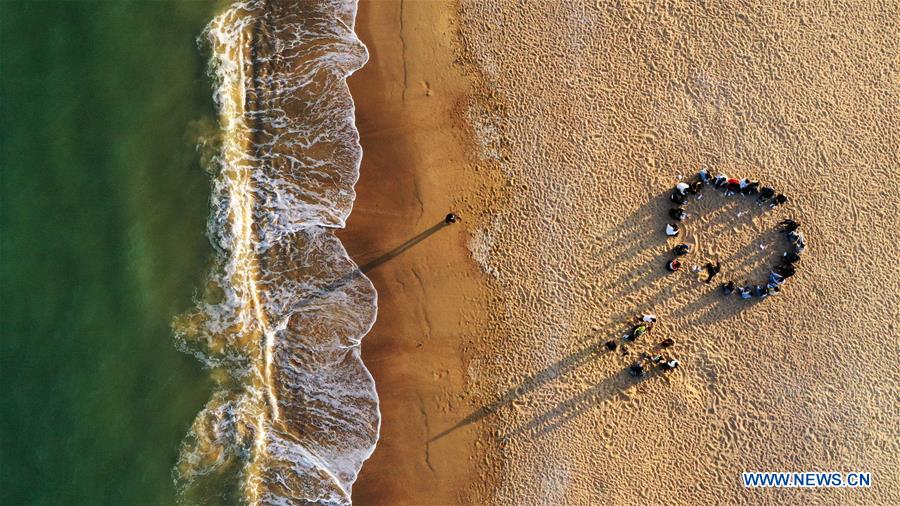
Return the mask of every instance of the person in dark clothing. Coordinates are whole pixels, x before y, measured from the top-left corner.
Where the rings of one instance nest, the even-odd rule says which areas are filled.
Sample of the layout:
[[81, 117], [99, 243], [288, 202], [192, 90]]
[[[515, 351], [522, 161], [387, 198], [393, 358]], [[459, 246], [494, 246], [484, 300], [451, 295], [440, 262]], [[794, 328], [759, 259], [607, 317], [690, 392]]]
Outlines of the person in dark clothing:
[[759, 202], [764, 203], [772, 199], [775, 195], [775, 190], [772, 188], [767, 186], [760, 189], [758, 198]]
[[785, 204], [788, 200], [788, 198], [783, 194], [777, 194], [774, 198], [769, 204], [772, 208]]
[[796, 271], [794, 266], [791, 264], [782, 264], [774, 267], [772, 272], [774, 272], [783, 278], [788, 278], [794, 275]]
[[682, 221], [686, 217], [686, 213], [683, 208], [673, 208], [669, 210], [669, 216], [675, 220]]
[[617, 347], [618, 346], [616, 342], [612, 340], [605, 342], [605, 346], [608, 350], [613, 351], [615, 351]]
[[670, 197], [671, 201], [679, 205], [683, 205], [687, 200], [687, 197], [679, 191], [675, 190]]
[[453, 213], [448, 213], [450, 214], [447, 214], [444, 220], [445, 225], [446, 224], [452, 224], [457, 222], [461, 220], [461, 218], [457, 215]]
[[754, 290], [754, 294], [755, 296], [760, 298], [764, 297], [768, 295], [768, 292], [766, 287], [762, 285], [756, 285]]
[[697, 194], [702, 190], [704, 186], [704, 182], [701, 180], [696, 180], [690, 184], [689, 193], [693, 194]]
[[744, 286], [739, 289], [739, 295], [741, 299], [750, 299], [752, 296], [752, 286]]
[[757, 181], [747, 181], [745, 185], [741, 189], [741, 193], [744, 195], [754, 195], [758, 193], [760, 183]]
[[792, 264], [797, 262], [800, 261], [801, 257], [796, 253], [792, 252], [785, 252], [782, 258], [784, 262], [788, 264]]
[[789, 239], [793, 248], [793, 252], [799, 255], [805, 251], [805, 240], [802, 233], [794, 231], [788, 234]]
[[713, 279], [721, 270], [721, 265], [718, 260], [714, 266], [712, 263], [706, 263], [704, 267], [707, 273], [708, 277], [704, 282], [709, 284]]
[[640, 361], [636, 361], [629, 366], [629, 372], [632, 376], [639, 377], [643, 377], [646, 373], [644, 366]]
[[778, 224], [777, 229], [782, 232], [787, 233], [794, 232], [800, 227], [800, 223], [792, 219], [785, 219]]
[[728, 296], [734, 293], [736, 289], [736, 284], [732, 281], [728, 281], [722, 285], [722, 290], [724, 294], [724, 295]]
[[680, 364], [678, 360], [676, 359], [669, 359], [662, 363], [660, 366], [663, 370], [667, 370], [667, 371], [676, 369]]
[[692, 247], [688, 244], [680, 244], [674, 247], [673, 249], [673, 253], [677, 256], [681, 256], [685, 255], [689, 253]]

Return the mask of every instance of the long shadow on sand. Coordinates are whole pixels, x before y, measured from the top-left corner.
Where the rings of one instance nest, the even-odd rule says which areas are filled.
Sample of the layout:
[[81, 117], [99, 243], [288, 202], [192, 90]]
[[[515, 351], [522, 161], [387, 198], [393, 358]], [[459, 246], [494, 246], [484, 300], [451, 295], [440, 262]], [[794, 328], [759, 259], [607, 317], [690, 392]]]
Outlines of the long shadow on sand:
[[551, 409], [535, 417], [530, 421], [501, 436], [499, 441], [503, 442], [522, 434], [537, 436], [553, 431], [570, 420], [593, 408], [597, 405], [612, 399], [642, 384], [658, 381], [665, 373], [658, 369], [654, 369], [643, 377], [635, 377], [629, 374], [625, 368], [598, 383], [594, 386], [558, 404]]
[[429, 228], [413, 237], [396, 247], [359, 267], [358, 271], [362, 273], [366, 273], [383, 264], [395, 258], [414, 246], [426, 239], [438, 231], [450, 225], [442, 220]]
[[450, 225], [443, 220], [423, 231], [387, 252], [382, 254], [360, 266], [352, 270], [323, 286], [313, 293], [297, 302], [296, 307], [303, 307], [335, 291], [366, 273], [391, 260], [399, 256], [403, 253], [431, 236], [437, 232]]
[[570, 355], [546, 368], [524, 379], [517, 387], [510, 389], [495, 401], [477, 410], [453, 426], [432, 437], [429, 442], [437, 440], [462, 427], [479, 421], [532, 391], [575, 369], [590, 360], [610, 352], [599, 342]]

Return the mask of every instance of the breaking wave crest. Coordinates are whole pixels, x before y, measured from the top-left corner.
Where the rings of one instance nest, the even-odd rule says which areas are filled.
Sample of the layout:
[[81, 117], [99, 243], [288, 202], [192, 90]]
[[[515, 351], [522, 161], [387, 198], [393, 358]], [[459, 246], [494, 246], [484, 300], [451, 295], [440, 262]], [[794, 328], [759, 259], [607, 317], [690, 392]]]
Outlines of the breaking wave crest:
[[360, 359], [360, 341], [375, 321], [377, 292], [349, 257], [330, 229], [343, 226], [354, 202], [361, 152], [346, 78], [366, 62], [368, 53], [353, 31], [357, 1], [250, 1], [236, 2], [209, 24], [200, 40], [209, 47], [220, 126], [217, 153], [213, 160], [212, 209], [207, 232], [216, 252], [216, 260], [195, 310], [177, 318], [173, 325], [179, 348], [199, 358], [212, 372], [220, 386], [197, 417], [184, 440], [174, 474], [180, 500], [185, 503], [306, 504], [349, 504], [351, 488], [364, 460], [373, 452], [379, 434], [380, 414], [373, 379]]

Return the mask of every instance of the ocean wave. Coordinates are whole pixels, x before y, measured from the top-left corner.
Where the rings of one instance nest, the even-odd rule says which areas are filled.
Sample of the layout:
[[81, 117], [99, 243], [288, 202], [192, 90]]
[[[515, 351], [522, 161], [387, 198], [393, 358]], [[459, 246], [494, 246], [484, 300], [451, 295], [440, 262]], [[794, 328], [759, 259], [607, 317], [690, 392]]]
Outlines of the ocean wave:
[[351, 487], [364, 461], [373, 451], [379, 435], [380, 415], [374, 381], [360, 358], [360, 341], [374, 323], [378, 300], [373, 286], [347, 254], [331, 229], [343, 226], [353, 204], [362, 153], [346, 78], [367, 61], [368, 53], [353, 31], [356, 1], [313, 2], [246, 1], [234, 3], [208, 25], [200, 39], [211, 51], [210, 69], [220, 124], [219, 150], [213, 161], [211, 212], [207, 233], [218, 255], [195, 310], [177, 318], [173, 325], [178, 347], [213, 369], [220, 386], [195, 420], [183, 443], [174, 474], [180, 502], [211, 504], [234, 501], [251, 504], [350, 504]]

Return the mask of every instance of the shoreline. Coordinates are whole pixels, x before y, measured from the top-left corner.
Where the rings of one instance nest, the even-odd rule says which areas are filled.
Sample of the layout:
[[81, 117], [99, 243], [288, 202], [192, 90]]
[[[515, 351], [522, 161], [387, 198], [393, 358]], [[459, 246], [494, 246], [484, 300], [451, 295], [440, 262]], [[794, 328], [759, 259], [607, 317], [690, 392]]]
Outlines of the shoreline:
[[[379, 418], [374, 380], [361, 362], [360, 342], [375, 319], [376, 291], [345, 252], [334, 233], [350, 212], [361, 155], [346, 78], [365, 63], [365, 49], [352, 31], [353, 3], [297, 6], [278, 3], [235, 4], [214, 17], [204, 33], [209, 42], [221, 133], [213, 176], [208, 233], [217, 250], [217, 262], [209, 274], [203, 300], [177, 320], [174, 329], [179, 347], [219, 373], [219, 387], [196, 417], [182, 444], [174, 476], [181, 500], [197, 501], [211, 490], [225, 490], [225, 501], [349, 503], [352, 483], [377, 442]], [[229, 439], [246, 441], [244, 446], [229, 445]], [[297, 171], [298, 167], [320, 170]]]
[[[363, 148], [363, 161], [356, 189], [357, 197], [346, 228], [336, 233], [353, 259], [361, 266], [378, 290], [378, 318], [363, 342], [363, 361], [375, 379], [382, 412], [381, 437], [371, 458], [365, 463], [354, 486], [353, 498], [361, 504], [485, 503], [495, 477], [484, 475], [477, 452], [485, 449], [484, 427], [469, 426], [438, 436], [474, 410], [469, 372], [473, 348], [470, 329], [484, 329], [489, 321], [483, 310], [490, 295], [484, 276], [467, 249], [470, 228], [481, 211], [476, 199], [490, 183], [478, 174], [470, 157], [475, 151], [464, 121], [473, 84], [456, 61], [456, 3], [428, 3], [405, 5], [401, 2], [361, 1], [357, 10], [356, 33], [369, 49], [369, 63], [347, 80], [356, 106], [356, 122]], [[443, 225], [442, 220], [449, 211], [462, 215], [463, 223]], [[426, 33], [407, 29], [411, 26], [435, 27]]]

